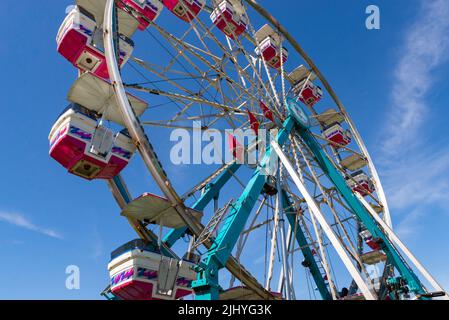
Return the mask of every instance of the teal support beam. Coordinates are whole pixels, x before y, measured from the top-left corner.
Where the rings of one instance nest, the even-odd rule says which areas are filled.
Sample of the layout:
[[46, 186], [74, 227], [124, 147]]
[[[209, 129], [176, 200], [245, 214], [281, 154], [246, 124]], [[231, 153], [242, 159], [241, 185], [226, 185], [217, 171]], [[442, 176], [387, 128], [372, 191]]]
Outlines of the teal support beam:
[[326, 175], [333, 183], [347, 204], [358, 218], [361, 221], [374, 237], [381, 239], [382, 243], [382, 248], [386, 254], [390, 262], [394, 265], [401, 275], [406, 281], [411, 291], [417, 294], [421, 294], [425, 293], [424, 287], [414, 272], [409, 267], [400, 254], [370, 215], [348, 186], [345, 179], [330, 160], [308, 128], [298, 124], [296, 131], [314, 155], [315, 158]]
[[183, 228], [174, 229], [169, 232], [164, 238], [163, 241], [167, 246], [171, 248], [174, 246], [176, 242], [184, 236], [188, 230], [188, 228], [186, 227], [181, 227]]
[[130, 197], [126, 188], [123, 184], [123, 182], [120, 176], [119, 175], [115, 177], [114, 176], [113, 180], [117, 187], [122, 197], [127, 204], [131, 202], [132, 200]]
[[209, 185], [205, 193], [201, 197], [193, 206], [192, 208], [199, 211], [203, 211], [210, 202], [218, 196], [221, 190], [226, 184], [233, 176], [242, 165], [238, 163], [234, 163], [213, 183]]
[[[224, 172], [219, 176], [215, 182], [208, 185], [205, 192], [200, 198], [191, 208], [198, 211], [203, 211], [211, 201], [218, 197], [221, 190], [237, 171], [242, 165], [238, 163], [234, 163]], [[171, 248], [179, 239], [183, 237], [188, 230], [187, 226], [182, 228], [171, 230], [166, 236], [163, 241], [167, 246]]]
[[292, 230], [296, 233], [294, 235], [298, 244], [300, 247], [308, 267], [314, 280], [318, 290], [323, 300], [332, 300], [332, 296], [324, 279], [319, 269], [309, 244], [300, 225], [297, 224], [296, 217], [297, 212], [294, 207], [289, 198], [285, 190], [282, 190], [282, 205], [284, 209], [284, 212], [290, 225]]
[[[233, 204], [230, 212], [227, 216], [220, 231], [207, 255], [203, 261], [199, 269], [199, 276], [197, 281], [193, 282], [192, 286], [195, 291], [197, 300], [218, 300], [220, 288], [218, 278], [218, 273], [225, 265], [232, 252], [245, 225], [249, 216], [253, 209], [262, 191], [267, 179], [266, 170], [270, 164], [272, 152], [271, 147], [268, 148], [259, 168], [255, 172], [239, 199]], [[277, 143], [282, 146], [288, 138], [295, 124], [295, 120], [290, 116], [286, 121], [276, 137]]]

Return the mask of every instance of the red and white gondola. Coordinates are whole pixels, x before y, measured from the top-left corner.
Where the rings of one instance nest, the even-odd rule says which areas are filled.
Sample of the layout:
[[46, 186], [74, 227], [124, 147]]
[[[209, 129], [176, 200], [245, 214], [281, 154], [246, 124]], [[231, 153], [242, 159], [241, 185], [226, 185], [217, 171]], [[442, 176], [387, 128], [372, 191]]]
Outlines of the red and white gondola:
[[163, 5], [176, 16], [180, 19], [188, 23], [194, 20], [197, 15], [201, 12], [205, 5], [205, 0], [162, 0]]
[[[57, 37], [57, 48], [58, 52], [76, 67], [83, 72], [89, 72], [103, 79], [108, 79], [109, 75], [104, 51], [103, 40], [103, 33], [102, 29], [98, 27], [94, 16], [81, 7], [75, 5], [72, 10], [67, 15], [59, 30]], [[119, 38], [120, 58], [120, 65], [125, 64], [132, 54], [134, 47], [132, 40], [121, 34]]]
[[139, 23], [138, 29], [142, 31], [148, 28], [151, 22], [155, 21], [159, 16], [163, 10], [163, 3], [159, 0], [122, 0], [117, 2], [118, 6], [123, 9], [131, 8], [134, 12]]
[[266, 24], [260, 29], [256, 32], [255, 37], [258, 44], [254, 52], [263, 59], [269, 66], [273, 68], [278, 69], [287, 61], [289, 54], [287, 49], [282, 46], [282, 41], [279, 35], [270, 25]]
[[125, 300], [171, 300], [180, 299], [192, 294], [191, 284], [196, 278], [197, 274], [193, 269], [194, 265], [191, 261], [179, 260], [162, 255], [156, 248], [146, 245], [140, 240], [135, 240], [126, 244], [115, 251], [111, 255], [112, 259], [108, 266], [111, 282], [111, 292], [120, 299]]
[[239, 0], [226, 0], [219, 3], [217, 7], [213, 11], [211, 15], [211, 19], [218, 29], [222, 31], [225, 35], [232, 39], [234, 39], [238, 37], [246, 31], [248, 22], [248, 19]]

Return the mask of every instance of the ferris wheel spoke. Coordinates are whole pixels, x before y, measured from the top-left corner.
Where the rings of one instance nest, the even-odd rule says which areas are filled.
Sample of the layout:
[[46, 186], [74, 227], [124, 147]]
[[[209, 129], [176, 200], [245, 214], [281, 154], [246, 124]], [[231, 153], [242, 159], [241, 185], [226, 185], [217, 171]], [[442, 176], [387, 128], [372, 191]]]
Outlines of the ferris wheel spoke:
[[[190, 74], [190, 75], [204, 91], [208, 93], [213, 100], [213, 96], [208, 90], [208, 89], [201, 84], [194, 75], [188, 71], [185, 65], [180, 61], [179, 57], [183, 57], [186, 61], [195, 71], [198, 75], [202, 76], [202, 80], [208, 80], [214, 87], [216, 83], [209, 81], [211, 80], [205, 77], [210, 71], [205, 72], [201, 70], [201, 68], [194, 63], [192, 59], [191, 59], [185, 54], [184, 50], [189, 49], [182, 40], [183, 39], [178, 39], [170, 34], [166, 33], [164, 29], [157, 27], [154, 25], [161, 35], [168, 37], [167, 40], [177, 52], [175, 57], [169, 50], [169, 49], [164, 46], [164, 48], [172, 57], [172, 63], [168, 64], [165, 70], [166, 73], [176, 61], [184, 70]], [[202, 56], [198, 54], [193, 55], [197, 58]], [[180, 49], [180, 44], [182, 44], [183, 50]], [[194, 50], [189, 50], [190, 53], [194, 52]]]
[[[199, 49], [195, 46], [187, 42], [183, 41], [183, 38], [178, 38], [172, 34], [168, 32], [163, 28], [156, 24], [154, 24], [155, 29], [172, 45], [179, 55], [185, 56], [185, 54], [182, 50], [178, 50], [181, 48], [188, 52], [193, 56], [198, 59], [211, 69], [217, 64], [222, 63], [223, 59], [213, 55], [207, 46], [204, 42], [202, 42], [208, 55], [213, 57], [213, 61], [211, 62], [204, 58], [204, 56], [198, 53], [204, 51]], [[228, 52], [222, 47], [224, 54], [229, 58]], [[208, 28], [206, 32], [209, 32]], [[217, 40], [216, 43], [220, 43]]]
[[[230, 54], [229, 54], [227, 50], [216, 37], [212, 33], [209, 28], [204, 25], [198, 18], [194, 20], [197, 24], [201, 26], [206, 35], [208, 35], [218, 46], [222, 50], [225, 55], [227, 55], [230, 60], [233, 61], [233, 65], [238, 68], [239, 65], [236, 58]], [[236, 39], [235, 43], [239, 44], [241, 51], [244, 55], [247, 60], [248, 64], [251, 65], [255, 73], [258, 74], [257, 70], [253, 66], [253, 64], [246, 51], [240, 43], [238, 39]], [[271, 88], [275, 98], [275, 102], [280, 106], [280, 102], [273, 84], [271, 81], [271, 78], [269, 70], [265, 62], [264, 61], [266, 71], [269, 79], [272, 86]], [[260, 83], [263, 83], [262, 78], [258, 76]], [[240, 76], [241, 76], [241, 70], [237, 70]], [[268, 89], [264, 91], [269, 92]]]
[[[136, 58], [133, 57], [132, 60], [148, 71], [164, 80], [170, 84], [184, 92], [189, 95], [195, 95], [195, 93], [173, 80], [168, 77], [163, 73], [159, 72], [154, 68], [144, 61], [140, 59]], [[204, 81], [205, 76], [201, 75], [196, 77], [192, 77], [189, 73], [188, 76], [189, 77], [181, 78], [181, 80], [190, 80], [199, 79], [197, 80], [203, 79]], [[215, 75], [211, 75], [212, 78]]]
[[200, 104], [208, 105], [223, 111], [228, 112], [240, 113], [242, 111], [236, 108], [225, 105], [195, 96], [187, 96], [176, 93], [168, 92], [163, 91], [145, 87], [138, 85], [125, 85], [126, 87], [131, 88], [135, 90], [148, 93], [153, 95], [162, 96], [168, 97], [180, 101], [185, 101], [192, 102]]
[[[327, 191], [323, 188], [315, 171], [308, 160], [305, 156], [305, 152], [303, 150], [302, 146], [299, 145], [296, 139], [292, 139], [294, 144], [299, 151], [311, 174], [314, 179], [316, 184], [320, 190], [322, 196], [324, 201], [328, 206], [337, 224], [343, 232], [344, 234], [342, 244], [348, 243], [350, 247], [350, 251], [346, 246], [346, 249], [357, 262], [362, 265], [360, 258], [358, 256], [356, 249], [353, 245], [347, 232], [343, 225], [337, 212], [333, 206], [330, 198]], [[339, 230], [337, 227], [337, 233]]]
[[[159, 33], [169, 40], [169, 43], [173, 45], [176, 48], [181, 47], [187, 51], [193, 56], [206, 65], [209, 69], [209, 70], [218, 74], [229, 83], [236, 87], [239, 90], [245, 93], [253, 99], [258, 100], [255, 96], [240, 84], [236, 82], [220, 69], [218, 66], [214, 65], [208, 61], [202, 56], [183, 43], [182, 41], [171, 34], [167, 32], [156, 24], [154, 26]], [[239, 65], [234, 63], [235, 67], [239, 69]], [[240, 68], [238, 71], [241, 72]]]
[[[266, 75], [267, 75], [270, 86], [267, 86], [262, 76], [259, 72], [254, 65], [252, 58], [244, 49], [241, 43], [237, 40], [236, 42], [239, 46], [243, 55], [247, 62], [251, 67], [253, 74], [258, 81], [261, 86], [271, 102], [274, 106], [278, 117], [282, 120], [281, 113], [282, 105], [280, 101], [274, 84], [271, 78], [270, 72], [266, 63], [263, 59], [259, 59], [264, 63]], [[270, 90], [267, 89], [270, 88]]]
[[[337, 234], [338, 234], [344, 248], [357, 263], [361, 264], [361, 260], [358, 256], [356, 251], [352, 244], [351, 240], [340, 218], [337, 213], [334, 209], [331, 209], [335, 223], [330, 226], [334, 228], [334, 229]], [[322, 193], [324, 200], [324, 203], [327, 203], [328, 199], [324, 192], [323, 194]], [[343, 236], [340, 235], [340, 230], [343, 231]]]
[[193, 127], [169, 124], [155, 122], [145, 121], [144, 121], [140, 123], [145, 126], [156, 127], [170, 129], [180, 129], [192, 131], [206, 131], [211, 132], [211, 130], [206, 128], [195, 128]]

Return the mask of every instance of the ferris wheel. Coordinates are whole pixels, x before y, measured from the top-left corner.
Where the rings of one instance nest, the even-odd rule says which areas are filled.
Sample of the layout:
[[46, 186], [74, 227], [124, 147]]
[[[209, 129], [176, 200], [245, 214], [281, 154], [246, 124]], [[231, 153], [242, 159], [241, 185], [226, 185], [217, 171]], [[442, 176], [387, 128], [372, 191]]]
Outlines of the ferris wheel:
[[[378, 174], [366, 147], [347, 111], [323, 75], [297, 42], [277, 20], [254, 0], [78, 0], [68, 10], [57, 36], [58, 52], [79, 70], [79, 76], [68, 92], [69, 106], [61, 115], [50, 132], [50, 155], [71, 173], [87, 180], [105, 179], [125, 217], [139, 237], [114, 251], [108, 267], [111, 281], [104, 295], [112, 299], [180, 299], [190, 297], [215, 300], [260, 299], [425, 299], [448, 296], [394, 233], [386, 198]], [[168, 144], [168, 137], [173, 130], [184, 130], [193, 134], [224, 135], [228, 143], [209, 139], [228, 148], [221, 154], [214, 152], [214, 164], [183, 165], [182, 170], [192, 173], [187, 186], [177, 189], [176, 176], [169, 176], [164, 168], [171, 165], [169, 153], [153, 146]], [[140, 156], [149, 172], [148, 177], [159, 187], [160, 194], [131, 195], [126, 184], [126, 165]], [[234, 134], [223, 134], [229, 129], [238, 132], [250, 132], [253, 139], [248, 142]], [[245, 156], [257, 152], [260, 156], [250, 163]], [[167, 142], [154, 141], [152, 137], [166, 135]], [[418, 271], [428, 283], [424, 284], [418, 276]], [[226, 162], [225, 152], [231, 155]]]

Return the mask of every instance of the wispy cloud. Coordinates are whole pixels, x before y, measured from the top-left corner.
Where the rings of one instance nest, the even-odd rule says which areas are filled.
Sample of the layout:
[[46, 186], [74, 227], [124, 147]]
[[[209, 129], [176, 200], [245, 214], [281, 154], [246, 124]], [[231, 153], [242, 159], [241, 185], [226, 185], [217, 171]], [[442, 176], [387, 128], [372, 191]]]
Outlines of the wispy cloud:
[[6, 239], [1, 241], [0, 240], [0, 244], [3, 245], [19, 246], [24, 244], [25, 242], [21, 240], [13, 239]]
[[[423, 214], [429, 215], [429, 209], [439, 207], [443, 209], [449, 205], [449, 148], [441, 149], [436, 142], [432, 145], [426, 142], [435, 139], [435, 132], [424, 123], [432, 117], [437, 116], [432, 111], [432, 106], [430, 96], [439, 80], [436, 71], [447, 63], [449, 59], [449, 2], [445, 0], [422, 0], [416, 18], [404, 36], [404, 40], [399, 49], [400, 58], [393, 73], [394, 83], [391, 94], [391, 104], [383, 132], [384, 138], [378, 156], [383, 183], [386, 191], [390, 206], [396, 216], [396, 230], [401, 236], [406, 237], [416, 232], [419, 228], [419, 222]], [[407, 213], [399, 219], [397, 213]]]
[[383, 181], [389, 197], [390, 206], [394, 209], [406, 209], [415, 208], [419, 205], [428, 205], [438, 203], [446, 207], [449, 205], [449, 175], [449, 149], [445, 149], [440, 151], [436, 151], [429, 147], [419, 150], [412, 156], [402, 158], [383, 166], [382, 171]]
[[406, 240], [411, 239], [409, 238], [414, 238], [416, 234], [419, 234], [421, 226], [419, 223], [419, 221], [425, 213], [421, 208], [416, 209], [408, 211], [408, 213], [395, 227], [395, 232], [401, 239]]
[[404, 150], [414, 146], [421, 141], [416, 140], [420, 127], [423, 123], [430, 108], [426, 98], [436, 80], [433, 76], [438, 67], [448, 60], [449, 56], [447, 52], [449, 48], [449, 2], [445, 0], [422, 0], [419, 15], [408, 31], [400, 54], [401, 58], [394, 72], [394, 83], [392, 95], [392, 106], [387, 128], [387, 133], [383, 148], [383, 152], [391, 156], [395, 155], [399, 149], [403, 152]]
[[53, 238], [61, 239], [64, 237], [60, 233], [54, 230], [45, 228], [38, 226], [33, 223], [23, 215], [14, 213], [0, 212], [0, 221], [3, 221], [15, 226], [39, 233]]

